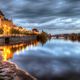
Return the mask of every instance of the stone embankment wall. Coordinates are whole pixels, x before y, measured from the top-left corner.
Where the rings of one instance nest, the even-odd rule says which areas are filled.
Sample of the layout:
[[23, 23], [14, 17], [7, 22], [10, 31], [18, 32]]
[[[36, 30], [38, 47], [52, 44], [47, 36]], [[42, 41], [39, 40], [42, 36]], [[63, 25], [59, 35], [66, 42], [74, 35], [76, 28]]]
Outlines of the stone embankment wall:
[[9, 44], [15, 44], [25, 42], [32, 40], [38, 39], [37, 38], [37, 36], [35, 35], [31, 35], [33, 36], [27, 35], [29, 36], [10, 36], [4, 37], [0, 37], [0, 45]]

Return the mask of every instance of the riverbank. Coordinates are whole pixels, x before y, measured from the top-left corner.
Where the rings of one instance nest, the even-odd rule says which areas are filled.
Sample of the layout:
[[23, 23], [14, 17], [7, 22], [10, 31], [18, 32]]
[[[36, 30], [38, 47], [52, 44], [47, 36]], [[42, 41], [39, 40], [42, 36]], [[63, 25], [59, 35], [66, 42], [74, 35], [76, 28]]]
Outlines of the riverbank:
[[37, 39], [37, 35], [32, 35], [22, 36], [16, 35], [18, 36], [11, 36], [7, 35], [9, 36], [0, 36], [0, 45], [7, 45], [5, 44], [9, 45], [7, 44], [13, 44], [26, 43], [28, 41], [34, 40]]
[[7, 62], [4, 61], [1, 61], [0, 64], [0, 80], [35, 80], [37, 79], [32, 76], [27, 72], [25, 72], [18, 68], [14, 63], [9, 62], [5, 61]]

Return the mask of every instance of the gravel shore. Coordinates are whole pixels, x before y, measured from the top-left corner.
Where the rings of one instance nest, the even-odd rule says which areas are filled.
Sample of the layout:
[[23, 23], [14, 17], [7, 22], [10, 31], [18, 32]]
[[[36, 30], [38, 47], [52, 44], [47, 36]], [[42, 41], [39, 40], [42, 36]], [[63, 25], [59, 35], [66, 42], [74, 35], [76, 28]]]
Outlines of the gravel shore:
[[28, 73], [23, 71], [17, 67], [14, 63], [9, 62], [5, 62], [4, 61], [0, 62], [0, 80], [36, 80], [36, 78], [35, 78]]

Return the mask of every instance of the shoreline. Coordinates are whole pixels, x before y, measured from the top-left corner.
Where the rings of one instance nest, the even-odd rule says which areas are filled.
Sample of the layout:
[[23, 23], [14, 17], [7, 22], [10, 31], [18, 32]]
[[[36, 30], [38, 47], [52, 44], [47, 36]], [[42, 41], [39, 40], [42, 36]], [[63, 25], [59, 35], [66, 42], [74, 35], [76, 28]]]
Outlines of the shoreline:
[[24, 71], [18, 67], [15, 63], [7, 61], [1, 61], [0, 64], [0, 80], [38, 80], [35, 78], [27, 72]]

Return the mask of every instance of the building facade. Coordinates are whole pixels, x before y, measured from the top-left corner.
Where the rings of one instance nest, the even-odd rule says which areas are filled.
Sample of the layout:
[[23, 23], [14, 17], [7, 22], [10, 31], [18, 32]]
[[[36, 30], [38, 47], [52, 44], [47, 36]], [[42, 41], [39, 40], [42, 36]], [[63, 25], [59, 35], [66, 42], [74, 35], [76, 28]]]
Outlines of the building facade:
[[4, 29], [3, 30], [3, 34], [5, 34], [3, 35], [10, 34], [10, 30], [13, 26], [13, 22], [10, 20], [6, 19], [3, 13], [2, 12], [1, 10], [0, 12], [0, 28]]

